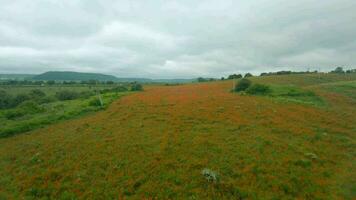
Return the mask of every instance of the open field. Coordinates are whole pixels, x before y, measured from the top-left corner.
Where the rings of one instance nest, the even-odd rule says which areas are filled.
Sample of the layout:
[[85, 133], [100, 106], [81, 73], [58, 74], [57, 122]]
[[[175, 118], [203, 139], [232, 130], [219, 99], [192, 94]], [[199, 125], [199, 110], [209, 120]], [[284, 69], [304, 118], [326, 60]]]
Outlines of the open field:
[[[312, 75], [302, 75], [254, 77], [252, 81], [271, 85], [273, 91], [270, 96], [255, 96], [230, 93], [232, 81], [223, 81], [172, 86], [146, 86], [144, 91], [125, 96], [114, 102], [106, 109], [95, 114], [55, 124], [23, 134], [0, 139], [0, 199], [141, 199], [145, 198], [170, 199], [352, 199], [356, 196], [355, 139], [356, 127], [355, 76], [332, 75], [324, 79]], [[209, 181], [201, 174], [204, 169], [212, 170], [218, 177], [215, 181]]]

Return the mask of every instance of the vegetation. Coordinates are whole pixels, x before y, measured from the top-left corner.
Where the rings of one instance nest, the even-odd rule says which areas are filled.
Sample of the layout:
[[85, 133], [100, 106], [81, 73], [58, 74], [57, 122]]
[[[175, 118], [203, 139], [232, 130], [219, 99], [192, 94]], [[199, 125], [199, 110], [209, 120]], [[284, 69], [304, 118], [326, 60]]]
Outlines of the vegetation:
[[270, 93], [271, 91], [270, 87], [266, 85], [260, 84], [254, 84], [252, 85], [246, 89], [246, 93], [248, 94], [255, 95], [266, 95]]
[[239, 79], [243, 77], [241, 74], [231, 74], [233, 75], [229, 75], [227, 79]]
[[132, 84], [131, 89], [131, 91], [142, 91], [143, 89], [142, 85], [137, 83], [133, 83], [135, 84]]
[[240, 80], [239, 80], [236, 85], [234, 89], [237, 92], [245, 91], [246, 89], [250, 87], [252, 83], [249, 79], [244, 78]]
[[[250, 77], [252, 87], [258, 83], [269, 87], [271, 91], [265, 96], [245, 95], [238, 95], [228, 92], [231, 87], [232, 80], [182, 85], [171, 87], [160, 85], [149, 85], [145, 92], [126, 96], [103, 111], [72, 120], [68, 120], [12, 137], [0, 139], [0, 198], [5, 199], [353, 199], [356, 179], [354, 160], [355, 156], [356, 109], [354, 100], [356, 77], [350, 74], [331, 73], [321, 77], [317, 74], [294, 74], [279, 76]], [[79, 108], [86, 109], [91, 108], [100, 109], [95, 102], [88, 106], [89, 102], [97, 96], [93, 96], [89, 99], [79, 99], [40, 104], [46, 110], [29, 116], [25, 115], [12, 121], [6, 119], [1, 115], [0, 123], [9, 122], [16, 123], [20, 120], [34, 119], [21, 129], [30, 127], [40, 119], [52, 120], [51, 116], [72, 116]], [[58, 90], [55, 85], [43, 87], [46, 97], [53, 96]], [[319, 98], [329, 106], [310, 106], [300, 102], [317, 102]], [[9, 95], [23, 93], [24, 89], [14, 90], [4, 88]], [[107, 99], [109, 92], [103, 95], [103, 100]], [[84, 89], [72, 87], [78, 92]]]
[[34, 76], [32, 79], [33, 80], [52, 81], [87, 81], [91, 80], [104, 81], [117, 81], [117, 78], [114, 76], [101, 74], [95, 73], [90, 73], [70, 72], [64, 72], [55, 71], [51, 72], [46, 72], [42, 74]]
[[88, 112], [95, 111], [102, 108], [102, 104], [97, 95], [100, 93], [105, 107], [111, 102], [121, 96], [127, 94], [128, 90], [128, 85], [124, 85], [108, 84], [111, 86], [100, 85], [97, 87], [87, 87], [82, 85], [66, 86], [64, 87], [65, 84], [55, 84], [59, 86], [51, 86], [35, 88], [27, 85], [19, 85], [8, 87], [4, 87], [0, 92], [0, 137], [6, 137], [15, 134], [31, 130], [38, 127], [64, 119], [69, 119]]

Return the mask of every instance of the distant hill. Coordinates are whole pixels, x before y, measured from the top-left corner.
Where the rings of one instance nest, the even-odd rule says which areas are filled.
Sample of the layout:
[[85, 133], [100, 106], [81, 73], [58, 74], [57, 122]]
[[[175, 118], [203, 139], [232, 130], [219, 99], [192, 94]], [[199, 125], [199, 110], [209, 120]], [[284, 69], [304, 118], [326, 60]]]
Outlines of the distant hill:
[[36, 75], [32, 74], [0, 74], [0, 80], [22, 80], [31, 79]]
[[191, 82], [196, 79], [159, 79], [137, 78], [119, 78], [111, 75], [107, 75], [98, 73], [83, 73], [79, 72], [63, 71], [49, 71], [51, 72], [46, 72], [42, 74], [37, 75], [33, 75], [32, 80], [38, 80], [47, 81], [51, 80], [58, 81], [83, 81], [92, 80], [105, 81], [126, 82], [131, 82], [152, 83], [187, 83]]
[[86, 81], [90, 80], [107, 81], [118, 81], [118, 78], [114, 76], [96, 73], [83, 73], [79, 72], [61, 71], [49, 71], [51, 72], [46, 72], [42, 74], [34, 76], [32, 79], [35, 80], [50, 81], [48, 80], [61, 81]]

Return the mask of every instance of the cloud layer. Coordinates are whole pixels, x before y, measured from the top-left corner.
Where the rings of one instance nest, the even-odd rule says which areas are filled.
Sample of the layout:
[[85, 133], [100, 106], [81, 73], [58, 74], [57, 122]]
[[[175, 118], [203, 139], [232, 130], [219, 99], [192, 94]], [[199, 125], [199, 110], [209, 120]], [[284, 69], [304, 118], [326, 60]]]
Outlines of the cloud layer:
[[356, 2], [352, 0], [302, 0], [296, 1], [274, 0], [226, 0], [222, 1], [210, 0], [201, 1], [189, 0], [172, 1], [160, 0], [141, 1], [127, 0], [15, 0], [0, 0], [0, 73], [39, 73], [52, 70], [65, 70], [108, 73], [123, 77], [174, 78], [190, 78], [200, 76], [218, 77], [232, 73], [257, 73], [280, 70], [308, 70], [306, 69], [328, 70], [337, 66], [345, 66], [356, 67], [356, 33], [355, 18]]

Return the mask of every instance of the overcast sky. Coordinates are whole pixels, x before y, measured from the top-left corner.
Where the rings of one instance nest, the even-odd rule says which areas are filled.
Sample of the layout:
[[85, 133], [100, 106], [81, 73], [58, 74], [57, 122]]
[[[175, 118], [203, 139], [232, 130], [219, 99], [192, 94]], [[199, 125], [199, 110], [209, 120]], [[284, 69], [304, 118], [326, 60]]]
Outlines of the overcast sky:
[[337, 66], [348, 66], [356, 68], [356, 0], [179, 0], [63, 0], [0, 0], [0, 73], [38, 73], [57, 70], [106, 73], [122, 77], [173, 78], [189, 78], [201, 76], [212, 77], [225, 76], [232, 73], [242, 73], [251, 72], [257, 74], [262, 72], [282, 70], [328, 70]]

